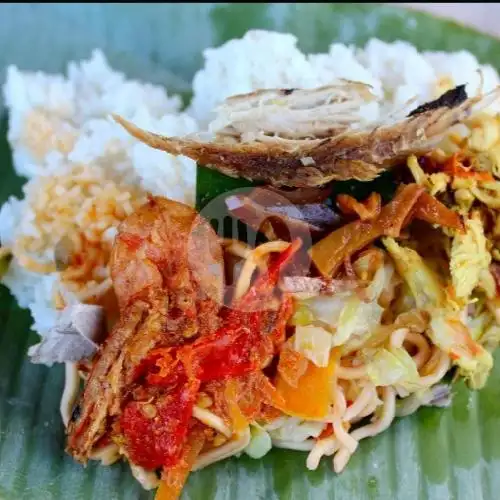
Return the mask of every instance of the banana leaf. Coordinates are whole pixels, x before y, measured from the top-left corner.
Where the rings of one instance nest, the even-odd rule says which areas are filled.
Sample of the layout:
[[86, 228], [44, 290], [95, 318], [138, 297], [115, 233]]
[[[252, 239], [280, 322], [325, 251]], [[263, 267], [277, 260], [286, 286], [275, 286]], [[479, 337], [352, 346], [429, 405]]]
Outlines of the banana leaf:
[[[500, 41], [449, 21], [387, 5], [369, 4], [208, 4], [0, 4], [0, 79], [3, 83], [7, 66], [13, 63], [24, 69], [63, 72], [68, 61], [88, 57], [93, 48], [102, 48], [112, 65], [132, 77], [159, 83], [189, 99], [191, 78], [203, 62], [202, 49], [242, 35], [250, 28], [272, 29], [297, 34], [301, 50], [312, 52], [324, 51], [332, 41], [361, 45], [374, 36], [386, 41], [401, 39], [414, 43], [421, 50], [469, 50], [482, 61], [500, 69]], [[306, 471], [304, 453], [274, 450], [259, 462], [242, 455], [191, 475], [182, 497], [195, 500], [264, 499], [360, 499], [365, 500], [408, 499], [498, 499], [500, 490], [500, 370], [497, 366], [484, 390], [475, 394], [458, 383], [451, 409], [426, 408], [397, 422], [382, 435], [363, 441], [344, 473], [336, 476], [327, 458], [315, 472]], [[65, 435], [59, 414], [59, 399], [63, 384], [63, 367], [50, 368], [28, 363], [26, 349], [36, 341], [28, 312], [21, 310], [4, 287], [0, 287], [0, 500], [117, 499], [148, 499], [154, 494], [141, 490], [125, 464], [104, 467], [91, 464], [84, 468], [64, 453]], [[0, 164], [1, 171], [0, 202], [20, 193], [24, 181], [14, 174], [6, 135], [7, 120], [0, 100]], [[197, 188], [197, 202], [200, 208], [219, 194], [245, 184], [200, 167]], [[336, 190], [355, 193], [367, 187], [339, 183]], [[379, 189], [390, 189], [390, 179], [381, 179]]]

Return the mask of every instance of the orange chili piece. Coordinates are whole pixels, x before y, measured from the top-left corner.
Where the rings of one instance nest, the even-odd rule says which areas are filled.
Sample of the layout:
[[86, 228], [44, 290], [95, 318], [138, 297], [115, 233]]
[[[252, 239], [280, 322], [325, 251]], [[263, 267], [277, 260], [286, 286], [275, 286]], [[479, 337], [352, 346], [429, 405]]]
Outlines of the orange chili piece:
[[472, 167], [465, 167], [461, 161], [463, 154], [459, 152], [453, 154], [444, 164], [443, 168], [443, 172], [453, 177], [468, 178], [473, 178], [483, 182], [494, 181], [492, 174], [488, 172], [480, 172], [472, 170]]
[[362, 221], [374, 219], [380, 215], [382, 200], [380, 194], [376, 192], [372, 192], [369, 197], [361, 202], [356, 200], [354, 197], [346, 194], [339, 194], [336, 201], [339, 208], [346, 214], [357, 214]]

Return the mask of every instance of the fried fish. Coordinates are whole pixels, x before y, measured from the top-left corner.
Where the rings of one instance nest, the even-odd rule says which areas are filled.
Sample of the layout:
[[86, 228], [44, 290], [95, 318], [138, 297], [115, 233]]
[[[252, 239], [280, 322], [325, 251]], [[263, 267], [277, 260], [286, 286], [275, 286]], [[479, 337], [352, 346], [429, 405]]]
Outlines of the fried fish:
[[368, 85], [352, 82], [342, 82], [332, 86], [309, 90], [282, 89], [278, 90], [264, 90], [229, 98], [219, 109], [219, 115], [211, 125], [209, 139], [199, 135], [180, 137], [167, 137], [143, 130], [121, 117], [114, 115], [114, 119], [136, 138], [154, 148], [176, 155], [184, 155], [203, 165], [233, 177], [240, 177], [277, 186], [296, 187], [320, 186], [334, 180], [372, 180], [384, 171], [404, 162], [408, 155], [428, 152], [436, 145], [450, 127], [468, 118], [475, 104], [486, 105], [499, 96], [499, 90], [495, 90], [483, 97], [468, 98], [463, 85], [449, 91], [436, 100], [418, 107], [406, 117], [398, 121], [381, 120], [372, 108], [378, 104]]

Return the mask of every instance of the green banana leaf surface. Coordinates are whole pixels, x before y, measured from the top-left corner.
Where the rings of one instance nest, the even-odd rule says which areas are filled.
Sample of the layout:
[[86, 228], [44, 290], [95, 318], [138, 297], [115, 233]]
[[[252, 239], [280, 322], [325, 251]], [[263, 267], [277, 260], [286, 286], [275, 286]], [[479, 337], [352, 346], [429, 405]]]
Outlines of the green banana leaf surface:
[[[500, 69], [500, 41], [448, 21], [386, 5], [370, 4], [94, 4], [0, 4], [0, 81], [4, 82], [7, 65], [15, 64], [23, 69], [63, 72], [68, 61], [89, 57], [92, 48], [102, 48], [112, 65], [129, 76], [165, 85], [170, 92], [181, 92], [188, 100], [192, 76], [203, 63], [202, 51], [255, 28], [270, 29], [297, 34], [302, 51], [325, 51], [332, 41], [362, 45], [374, 36], [386, 41], [407, 40], [422, 50], [469, 50], [483, 62]], [[500, 497], [500, 369], [498, 365], [484, 390], [474, 393], [457, 384], [451, 409], [424, 408], [411, 417], [400, 419], [381, 436], [363, 441], [343, 474], [334, 475], [329, 458], [314, 472], [306, 470], [304, 453], [275, 450], [259, 461], [244, 456], [229, 460], [191, 475], [182, 498], [195, 500], [264, 499], [363, 499], [432, 499], [494, 500]], [[91, 463], [85, 469], [64, 453], [65, 437], [59, 413], [59, 401], [63, 383], [63, 366], [48, 367], [30, 364], [26, 357], [27, 347], [36, 341], [28, 312], [21, 310], [5, 288], [0, 286], [0, 500], [108, 499], [148, 499], [154, 495], [141, 489], [124, 463], [105, 468]], [[8, 119], [0, 102], [0, 203], [12, 195], [20, 195], [24, 180], [14, 174], [6, 135]], [[243, 184], [200, 167], [197, 188], [197, 200], [200, 208], [216, 195]]]

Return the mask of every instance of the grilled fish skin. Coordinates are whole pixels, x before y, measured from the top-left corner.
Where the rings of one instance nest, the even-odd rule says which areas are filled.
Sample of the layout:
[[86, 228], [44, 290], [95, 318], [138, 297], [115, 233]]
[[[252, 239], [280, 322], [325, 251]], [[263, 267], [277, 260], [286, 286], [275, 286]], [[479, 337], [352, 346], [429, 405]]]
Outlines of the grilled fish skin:
[[[450, 127], [467, 119], [475, 105], [486, 105], [500, 96], [500, 91], [496, 89], [482, 98], [476, 97], [463, 100], [465, 91], [459, 86], [445, 99], [441, 98], [418, 108], [406, 118], [394, 123], [363, 123], [360, 117], [348, 123], [338, 124], [333, 116], [328, 128], [322, 128], [318, 138], [318, 124], [308, 115], [302, 120], [304, 110], [310, 111], [308, 103], [320, 112], [321, 108], [330, 105], [330, 101], [322, 102], [316, 94], [320, 90], [325, 93], [324, 89], [300, 90], [300, 104], [294, 108], [292, 98], [299, 90], [286, 94], [284, 90], [264, 91], [262, 108], [274, 100], [268, 94], [280, 95], [282, 99], [290, 99], [288, 111], [291, 117], [295, 116], [295, 123], [301, 130], [294, 134], [292, 129], [285, 134], [280, 121], [273, 129], [272, 123], [267, 123], [265, 131], [259, 131], [259, 122], [256, 118], [253, 131], [243, 112], [266, 118], [265, 111], [259, 111], [260, 115], [254, 114], [260, 105], [258, 93], [229, 98], [226, 105], [236, 107], [239, 121], [233, 125], [227, 119], [211, 141], [200, 136], [166, 137], [143, 130], [121, 117], [114, 115], [114, 119], [133, 136], [152, 147], [176, 155], [184, 155], [207, 167], [217, 170], [231, 177], [242, 177], [252, 181], [259, 181], [279, 187], [307, 187], [320, 186], [335, 180], [351, 180], [368, 181], [374, 179], [384, 171], [404, 162], [410, 154], [421, 154], [432, 150]], [[336, 106], [351, 107], [353, 102], [360, 106], [371, 102], [359, 93], [350, 100], [339, 100]], [[279, 135], [272, 131], [280, 130]], [[332, 134], [325, 137], [325, 132]]]

